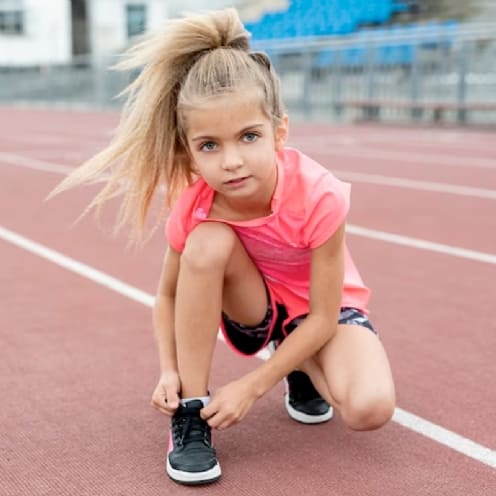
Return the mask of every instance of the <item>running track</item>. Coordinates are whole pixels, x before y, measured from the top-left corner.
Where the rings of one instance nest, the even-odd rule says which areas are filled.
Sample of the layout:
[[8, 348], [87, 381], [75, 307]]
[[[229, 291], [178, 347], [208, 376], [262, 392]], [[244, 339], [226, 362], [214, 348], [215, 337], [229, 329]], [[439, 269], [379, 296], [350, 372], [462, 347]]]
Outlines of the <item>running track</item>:
[[[220, 483], [204, 488], [184, 488], [171, 483], [164, 473], [167, 421], [147, 405], [157, 378], [158, 365], [151, 329], [150, 308], [165, 245], [160, 230], [142, 251], [126, 250], [125, 234], [115, 238], [108, 236], [116, 205], [105, 209], [100, 229], [91, 216], [73, 227], [73, 222], [96, 189], [89, 186], [44, 203], [43, 198], [68, 170], [105, 145], [118, 118], [113, 114], [0, 108], [0, 282], [0, 494], [7, 496], [28, 495], [228, 495], [428, 495], [496, 495], [495, 363], [496, 347], [496, 144], [493, 133], [477, 131], [367, 127], [292, 126], [291, 142], [354, 184], [348, 243], [367, 283], [373, 288], [372, 316], [390, 356], [397, 386], [398, 408], [393, 421], [380, 431], [356, 434], [347, 430], [338, 416], [326, 426], [302, 426], [289, 421], [283, 409], [281, 384], [259, 401], [242, 424], [215, 436], [224, 474]], [[259, 359], [241, 360], [219, 342], [213, 374], [213, 388], [253, 368]]]

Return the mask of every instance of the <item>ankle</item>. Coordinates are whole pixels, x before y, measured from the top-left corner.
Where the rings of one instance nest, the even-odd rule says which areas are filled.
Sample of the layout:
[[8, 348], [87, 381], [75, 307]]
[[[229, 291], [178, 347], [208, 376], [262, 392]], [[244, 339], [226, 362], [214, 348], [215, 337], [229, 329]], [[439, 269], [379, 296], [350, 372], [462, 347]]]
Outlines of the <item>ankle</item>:
[[203, 407], [205, 407], [209, 404], [210, 400], [210, 396], [208, 395], [206, 396], [193, 396], [185, 398], [182, 398], [181, 401], [182, 406], [186, 406], [187, 403], [191, 401], [197, 400], [202, 402], [203, 403]]

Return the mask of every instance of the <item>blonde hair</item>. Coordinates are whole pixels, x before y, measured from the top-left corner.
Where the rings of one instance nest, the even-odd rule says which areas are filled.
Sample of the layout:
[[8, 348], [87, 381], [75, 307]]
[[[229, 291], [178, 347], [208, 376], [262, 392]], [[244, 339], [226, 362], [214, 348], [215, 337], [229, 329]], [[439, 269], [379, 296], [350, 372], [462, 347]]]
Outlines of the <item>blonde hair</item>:
[[142, 69], [138, 77], [122, 92], [127, 98], [115, 136], [107, 147], [76, 169], [52, 191], [51, 196], [83, 183], [98, 181], [104, 171], [109, 170], [110, 174], [105, 185], [86, 208], [84, 215], [95, 206], [97, 213], [102, 205], [115, 196], [123, 195], [116, 226], [116, 231], [129, 222], [133, 227], [131, 237], [136, 240], [142, 236], [152, 198], [160, 182], [164, 182], [167, 193], [166, 207], [170, 207], [184, 187], [195, 179], [185, 137], [187, 122], [185, 115], [188, 109], [193, 108], [209, 97], [238, 90], [244, 85], [254, 85], [263, 90], [262, 108], [275, 124], [282, 118], [284, 111], [280, 96], [279, 83], [266, 54], [250, 52], [249, 37], [235, 9], [231, 9], [191, 15], [166, 22], [164, 31], [150, 36], [126, 52], [124, 60], [115, 67], [121, 70]]

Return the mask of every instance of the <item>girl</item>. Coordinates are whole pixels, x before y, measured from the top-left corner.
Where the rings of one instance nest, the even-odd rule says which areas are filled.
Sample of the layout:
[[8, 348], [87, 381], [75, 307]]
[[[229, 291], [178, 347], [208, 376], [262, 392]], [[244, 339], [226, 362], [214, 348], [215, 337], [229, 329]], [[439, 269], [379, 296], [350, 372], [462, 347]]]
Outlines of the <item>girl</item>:
[[[161, 371], [151, 404], [172, 419], [166, 466], [169, 477], [180, 483], [197, 484], [215, 481], [222, 475], [211, 439], [211, 428], [225, 429], [243, 420], [255, 401], [287, 377], [286, 409], [293, 419], [309, 424], [330, 420], [333, 406], [352, 430], [377, 429], [391, 418], [394, 408], [394, 387], [386, 354], [366, 314], [369, 294], [345, 246], [344, 224], [349, 205], [349, 185], [336, 179], [329, 171], [298, 151], [287, 147], [288, 119], [283, 110], [277, 78], [266, 55], [250, 52], [247, 34], [235, 10], [227, 9], [168, 22], [165, 33], [154, 35], [131, 50], [121, 68], [144, 68], [127, 90], [128, 99], [116, 137], [109, 147], [69, 176], [56, 191], [96, 178], [101, 172], [114, 165], [109, 181], [89, 206], [99, 206], [118, 192], [124, 192], [120, 223], [133, 219], [138, 230], [142, 230], [151, 199], [160, 181], [164, 180], [172, 209], [166, 225], [167, 246], [153, 314]], [[252, 355], [270, 343], [275, 346], [271, 358], [246, 375], [220, 388], [210, 398], [208, 381], [219, 324], [229, 345], [242, 355]]]

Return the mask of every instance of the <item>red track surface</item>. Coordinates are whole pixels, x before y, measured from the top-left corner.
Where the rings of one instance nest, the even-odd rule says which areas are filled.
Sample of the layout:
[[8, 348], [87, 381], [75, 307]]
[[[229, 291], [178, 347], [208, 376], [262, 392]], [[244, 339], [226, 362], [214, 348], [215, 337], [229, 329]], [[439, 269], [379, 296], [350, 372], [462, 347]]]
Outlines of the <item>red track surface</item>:
[[[5, 495], [180, 495], [185, 494], [308, 495], [495, 495], [496, 470], [393, 422], [374, 433], [352, 433], [337, 418], [325, 426], [301, 426], [288, 419], [283, 407], [281, 385], [258, 402], [242, 424], [215, 437], [224, 473], [222, 481], [208, 488], [187, 489], [173, 484], [164, 473], [167, 421], [147, 405], [159, 370], [151, 330], [150, 309], [0, 239], [1, 272], [0, 353], [0, 494]], [[496, 451], [494, 422], [496, 327], [494, 316], [496, 265], [350, 235], [349, 244], [362, 274], [373, 289], [372, 315], [391, 358], [400, 407]], [[73, 166], [106, 143], [117, 116], [113, 114], [79, 113], [0, 109], [0, 226], [10, 230], [118, 278], [149, 293], [154, 293], [165, 242], [159, 233], [141, 252], [126, 251], [124, 236], [113, 239], [99, 230], [91, 217], [70, 227], [95, 189], [81, 189], [43, 204], [43, 199], [62, 175], [16, 166], [6, 154]], [[496, 147], [493, 134], [482, 132], [294, 125], [292, 142], [332, 169], [496, 189]], [[350, 224], [489, 253], [496, 254], [496, 201], [357, 182], [354, 186]], [[219, 342], [213, 374], [213, 388], [257, 365], [257, 359], [241, 360]], [[105, 227], [112, 225], [111, 207], [102, 219]], [[397, 159], [380, 160], [375, 155], [397, 153]], [[450, 156], [457, 165], [448, 166]]]

